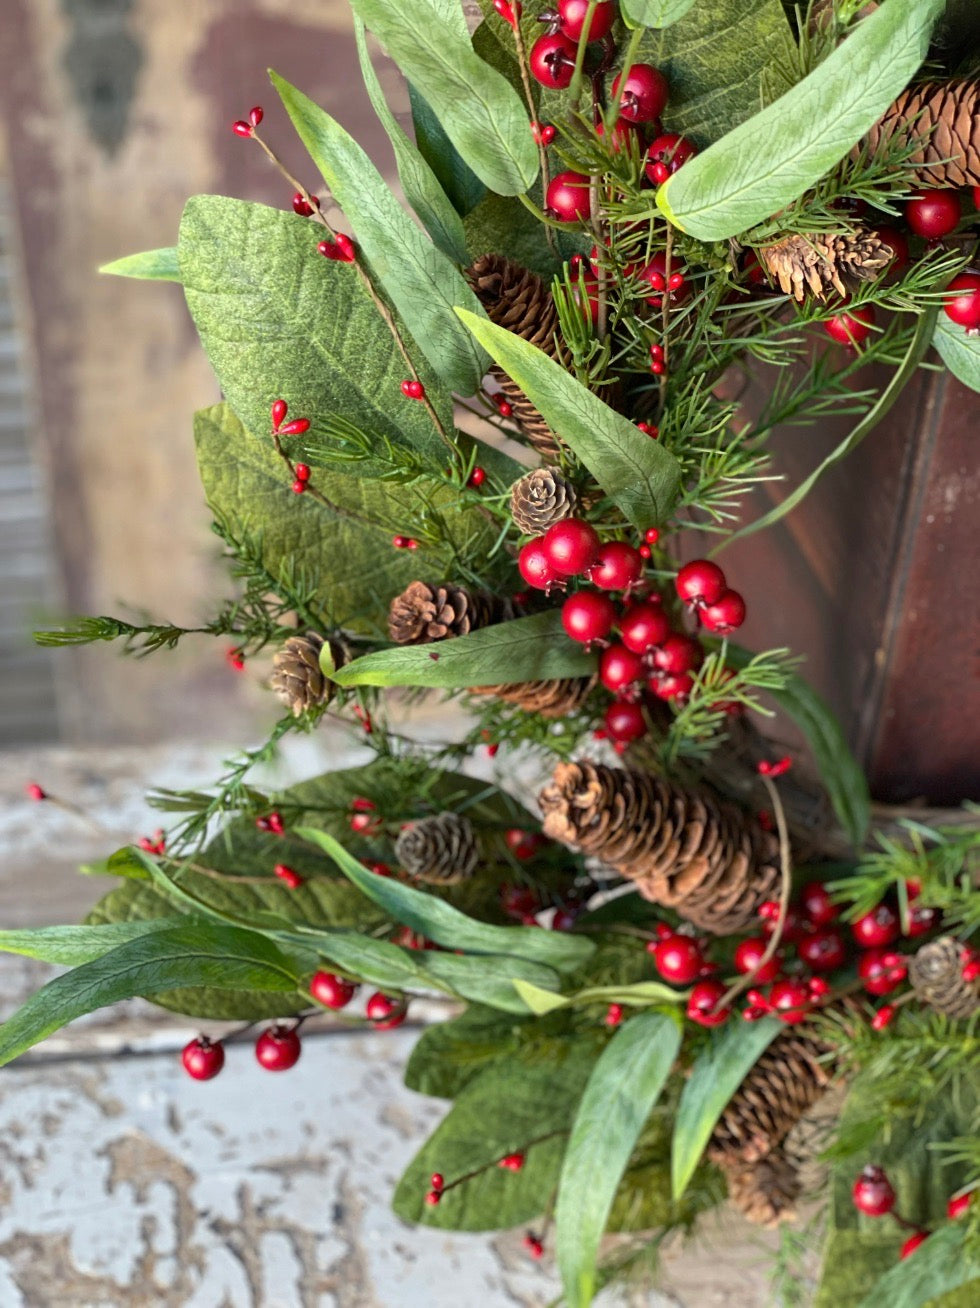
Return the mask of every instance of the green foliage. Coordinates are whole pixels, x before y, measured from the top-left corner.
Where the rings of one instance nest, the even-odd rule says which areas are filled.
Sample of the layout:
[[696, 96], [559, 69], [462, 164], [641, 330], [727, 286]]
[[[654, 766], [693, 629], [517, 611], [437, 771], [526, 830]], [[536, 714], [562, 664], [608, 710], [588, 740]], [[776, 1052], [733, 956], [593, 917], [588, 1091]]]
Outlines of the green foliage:
[[916, 72], [926, 55], [932, 26], [945, 0], [886, 0], [812, 74], [689, 162], [657, 190], [657, 202], [669, 221], [702, 241], [717, 241], [736, 236], [795, 200], [843, 157], [864, 136]]
[[963, 327], [956, 325], [942, 313], [937, 318], [932, 343], [949, 369], [958, 380], [974, 391], [980, 391], [980, 338], [968, 335]]
[[928, 1240], [916, 1250], [914, 1256], [891, 1267], [861, 1302], [860, 1308], [878, 1308], [886, 1303], [889, 1308], [921, 1308], [929, 1303], [937, 1308], [952, 1308], [950, 1293], [962, 1289], [964, 1297], [958, 1301], [966, 1308], [975, 1303], [980, 1295], [980, 1260], [966, 1243], [965, 1224], [950, 1223], [930, 1236]]
[[541, 1015], [566, 1007], [600, 1003], [605, 1004], [617, 1003], [634, 1006], [673, 1004], [681, 1002], [685, 997], [683, 993], [657, 981], [640, 981], [631, 984], [625, 981], [608, 985], [591, 986], [571, 994], [558, 994], [520, 980], [515, 987], [532, 1012]]
[[486, 188], [455, 148], [428, 104], [415, 87], [409, 81], [408, 88], [417, 147], [459, 215], [465, 218], [486, 193]]
[[177, 248], [167, 247], [138, 253], [109, 262], [98, 269], [100, 273], [142, 280], [181, 282]]
[[110, 922], [103, 925], [72, 925], [0, 931], [0, 951], [18, 954], [50, 963], [68, 966], [75, 966], [98, 959], [115, 947], [157, 930], [175, 928], [183, 924], [179, 914], [167, 918]]
[[694, 0], [624, 0], [623, 9], [626, 18], [632, 26], [655, 28], [664, 28], [684, 17], [694, 4]]

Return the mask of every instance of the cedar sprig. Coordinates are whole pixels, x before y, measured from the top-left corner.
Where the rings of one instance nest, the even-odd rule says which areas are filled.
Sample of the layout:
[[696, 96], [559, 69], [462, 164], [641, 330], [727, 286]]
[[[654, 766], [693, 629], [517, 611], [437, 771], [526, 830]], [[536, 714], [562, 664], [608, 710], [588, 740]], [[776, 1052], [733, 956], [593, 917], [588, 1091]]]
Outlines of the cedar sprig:
[[294, 454], [310, 462], [359, 469], [365, 465], [366, 474], [407, 486], [425, 475], [439, 477], [442, 473], [408, 446], [396, 444], [386, 433], [377, 432], [369, 436], [344, 416], [335, 414], [318, 421], [317, 439], [305, 438], [295, 443]]
[[284, 611], [295, 613], [302, 624], [315, 630], [327, 630], [335, 625], [321, 606], [318, 584], [290, 558], [282, 560], [278, 573], [270, 573], [264, 561], [261, 535], [255, 536], [245, 531], [237, 532], [226, 518], [216, 515], [211, 528], [226, 546], [224, 557], [229, 563], [232, 577], [243, 583], [246, 597], [262, 596], [271, 593], [277, 596]]

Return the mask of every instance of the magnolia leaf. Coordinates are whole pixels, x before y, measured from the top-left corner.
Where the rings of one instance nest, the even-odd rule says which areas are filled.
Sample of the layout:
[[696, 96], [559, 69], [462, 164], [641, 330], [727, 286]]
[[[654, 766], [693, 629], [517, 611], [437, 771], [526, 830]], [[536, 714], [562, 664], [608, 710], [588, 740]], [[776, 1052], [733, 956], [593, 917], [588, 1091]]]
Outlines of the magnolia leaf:
[[467, 36], [445, 22], [441, 0], [403, 0], [395, 6], [386, 0], [353, 0], [354, 11], [377, 37], [408, 80], [424, 97], [462, 158], [492, 191], [506, 196], [526, 192], [536, 180], [539, 168], [538, 151], [531, 135], [527, 111], [517, 93], [501, 75], [476, 55]]
[[944, 8], [944, 0], [886, 0], [808, 77], [684, 165], [657, 192], [657, 203], [670, 222], [702, 241], [718, 241], [737, 236], [795, 200], [847, 155], [879, 118], [916, 73], [927, 53], [932, 24]]
[[458, 688], [592, 675], [596, 658], [568, 638], [562, 627], [560, 610], [555, 609], [472, 631], [466, 635], [433, 644], [394, 647], [362, 656], [331, 674], [339, 685], [413, 686]]
[[408, 88], [417, 148], [429, 166], [459, 215], [464, 219], [486, 194], [486, 188], [456, 149], [424, 98], [412, 84], [408, 82]]
[[[423, 1032], [410, 1053], [403, 1078], [407, 1087], [422, 1094], [443, 1098], [456, 1098], [464, 1087], [492, 1063], [510, 1059], [520, 1046], [520, 1035], [532, 1025], [536, 1034], [542, 1023], [520, 1023], [494, 1009], [472, 1004], [459, 1016], [429, 1027]], [[563, 1028], [562, 1034], [550, 1037], [556, 1057], [569, 1043]]]
[[938, 316], [932, 341], [947, 367], [960, 382], [975, 391], [980, 391], [980, 335], [971, 335], [961, 326], [955, 324], [943, 314]]
[[682, 1091], [675, 1126], [672, 1147], [672, 1182], [674, 1199], [680, 1199], [695, 1171], [714, 1128], [722, 1113], [748, 1073], [768, 1046], [784, 1028], [777, 1019], [764, 1018], [752, 1024], [735, 1022], [712, 1034], [711, 1042], [695, 1061]]
[[125, 256], [101, 266], [99, 273], [143, 280], [181, 282], [181, 275], [178, 260], [178, 250], [174, 247], [166, 247]]
[[72, 925], [0, 931], [0, 951], [22, 955], [53, 964], [75, 966], [95, 960], [120, 945], [159, 930], [178, 927], [186, 923], [186, 919], [176, 915], [164, 918], [109, 922], [102, 925]]
[[634, 1016], [618, 1029], [596, 1063], [580, 1101], [563, 1161], [556, 1206], [556, 1252], [569, 1308], [586, 1308], [592, 1301], [596, 1283], [596, 1258], [618, 1186], [642, 1129], [667, 1080], [681, 1044], [681, 1027], [672, 1016], [655, 1013]]
[[694, 0], [623, 0], [623, 12], [632, 27], [666, 28], [685, 16], [694, 4]]
[[676, 498], [682, 472], [674, 456], [596, 396], [556, 362], [523, 338], [460, 307], [455, 311], [492, 356], [538, 408], [552, 429], [559, 433], [633, 525], [641, 530], [665, 521]]

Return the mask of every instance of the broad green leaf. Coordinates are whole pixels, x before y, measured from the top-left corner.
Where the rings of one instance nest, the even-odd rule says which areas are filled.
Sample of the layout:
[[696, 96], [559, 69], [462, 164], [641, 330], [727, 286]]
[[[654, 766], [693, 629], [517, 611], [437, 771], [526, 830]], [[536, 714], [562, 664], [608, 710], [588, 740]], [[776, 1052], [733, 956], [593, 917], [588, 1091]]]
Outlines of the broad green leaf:
[[450, 140], [478, 177], [497, 194], [511, 195], [526, 192], [537, 178], [539, 164], [537, 150], [530, 131], [528, 112], [517, 94], [504, 78], [475, 54], [468, 38], [449, 27], [440, 15], [440, 0], [403, 0], [395, 6], [384, 0], [354, 0], [353, 9], [380, 41], [411, 84], [415, 86], [437, 116]]
[[480, 954], [492, 954], [522, 958], [562, 970], [582, 966], [594, 951], [594, 946], [584, 938], [527, 927], [500, 927], [475, 921], [440, 899], [386, 877], [379, 877], [369, 872], [330, 835], [310, 828], [299, 828], [295, 833], [324, 851], [356, 886], [390, 913], [393, 918], [445, 947]]
[[665, 28], [683, 18], [692, 7], [695, 0], [624, 0], [623, 5], [623, 13], [633, 27]]
[[[870, 800], [867, 779], [849, 747], [836, 716], [822, 698], [799, 676], [790, 673], [783, 688], [766, 692], [804, 733], [841, 826], [856, 847], [860, 847], [866, 835], [870, 818]], [[753, 656], [750, 652], [736, 645], [729, 644], [725, 660], [736, 669], [744, 668]]]
[[487, 361], [452, 316], [453, 305], [464, 304], [482, 315], [481, 305], [458, 269], [425, 235], [402, 208], [364, 150], [331, 116], [274, 72], [271, 78], [299, 135], [328, 186], [337, 204], [343, 209], [370, 264], [373, 277], [394, 304], [413, 339], [447, 387], [471, 396], [478, 389]]
[[406, 199], [439, 249], [457, 264], [467, 264], [466, 244], [462, 221], [424, 157], [402, 128], [387, 103], [368, 51], [363, 23], [354, 15], [354, 29], [362, 74], [369, 97], [377, 115], [388, 136], [394, 150], [399, 177]]
[[657, 204], [671, 222], [699, 240], [716, 241], [737, 236], [799, 197], [848, 154], [914, 76], [926, 55], [933, 23], [943, 8], [945, 0], [885, 0], [815, 71], [771, 104], [683, 165], [657, 192]]
[[408, 88], [417, 147], [459, 215], [464, 219], [486, 194], [486, 188], [458, 152], [424, 98], [410, 82]]
[[265, 992], [295, 993], [299, 982], [294, 962], [258, 933], [220, 926], [189, 925], [134, 939], [46, 984], [0, 1027], [0, 1065], [5, 1064], [66, 1024], [87, 1013], [125, 999], [150, 996], [184, 986], [213, 986]]
[[[539, 1033], [546, 1024], [541, 1022], [518, 1021], [493, 1009], [471, 1003], [462, 1014], [446, 1022], [438, 1023], [424, 1030], [409, 1056], [404, 1075], [405, 1086], [419, 1093], [442, 1098], [456, 1098], [464, 1087], [491, 1064], [510, 1059], [519, 1048], [524, 1033]], [[562, 1024], [561, 1033], [536, 1042], [535, 1047], [540, 1053], [545, 1043], [556, 1057], [569, 1044], [566, 1027]]]
[[783, 1025], [776, 1019], [764, 1018], [753, 1024], [731, 1023], [714, 1034], [710, 1044], [694, 1063], [682, 1092], [675, 1127], [672, 1149], [672, 1183], [674, 1198], [681, 1198], [701, 1158], [712, 1132], [723, 1111], [748, 1073], [768, 1046], [780, 1033]]
[[579, 1104], [563, 1162], [556, 1206], [556, 1252], [569, 1308], [588, 1308], [595, 1290], [597, 1254], [618, 1187], [642, 1128], [667, 1080], [681, 1044], [681, 1025], [669, 1015], [653, 1013], [636, 1015], [620, 1027], [596, 1063]]
[[557, 971], [526, 959], [501, 957], [483, 954], [476, 956], [422, 950], [421, 964], [424, 975], [464, 998], [506, 1012], [524, 1016], [529, 1008], [520, 996], [519, 988], [522, 984], [557, 985], [559, 981]]
[[185, 920], [176, 916], [151, 920], [118, 921], [101, 925], [68, 925], [19, 930], [0, 931], [0, 951], [22, 955], [53, 964], [76, 966], [98, 958], [120, 945], [159, 930], [182, 926]]
[[938, 316], [932, 342], [949, 370], [963, 384], [975, 391], [980, 391], [980, 336], [968, 335], [964, 328], [954, 324], [944, 313]]
[[642, 528], [665, 522], [680, 487], [681, 468], [672, 454], [601, 400], [542, 351], [508, 330], [458, 307], [456, 312], [494, 359], [531, 399], [549, 424], [584, 463], [600, 485], [634, 526]]
[[178, 250], [174, 247], [166, 247], [126, 256], [103, 265], [99, 269], [100, 273], [143, 280], [181, 282], [181, 276], [178, 260]]
[[519, 199], [488, 194], [467, 215], [464, 222], [468, 251], [472, 261], [485, 254], [506, 250], [508, 257], [544, 277], [549, 281], [560, 270], [562, 262], [578, 252], [586, 253], [586, 245], [577, 235], [553, 230], [554, 250], [549, 246], [545, 227]]
[[920, 1308], [943, 1295], [973, 1283], [973, 1303], [980, 1302], [980, 1259], [966, 1244], [966, 1223], [962, 1221], [949, 1224], [932, 1234], [910, 1257], [895, 1264], [875, 1285], [871, 1291], [861, 1302], [860, 1308]]
[[556, 609], [487, 627], [432, 645], [395, 647], [362, 656], [334, 672], [333, 679], [341, 685], [417, 686], [455, 688], [591, 675], [595, 668], [595, 657], [567, 637], [562, 627], [560, 611]]
[[684, 1000], [685, 994], [659, 982], [647, 981], [629, 984], [590, 987], [571, 994], [559, 994], [524, 981], [515, 981], [515, 987], [531, 1011], [541, 1016], [563, 1007], [602, 1002], [641, 1006], [650, 1004], [679, 1003]]

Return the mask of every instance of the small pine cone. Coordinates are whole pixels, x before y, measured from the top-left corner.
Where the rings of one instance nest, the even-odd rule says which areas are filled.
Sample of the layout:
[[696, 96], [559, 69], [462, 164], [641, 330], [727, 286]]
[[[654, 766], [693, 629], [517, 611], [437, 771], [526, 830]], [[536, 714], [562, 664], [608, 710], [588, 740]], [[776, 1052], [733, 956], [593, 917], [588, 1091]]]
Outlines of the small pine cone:
[[708, 793], [685, 791], [649, 773], [583, 763], [562, 763], [556, 767], [553, 780], [539, 795], [546, 835], [595, 857], [621, 875], [636, 881], [639, 893], [648, 900], [671, 908], [699, 928], [722, 937], [755, 925], [759, 907], [774, 896], [780, 879], [777, 838], [736, 808]]
[[770, 1155], [784, 1140], [793, 1127], [823, 1094], [831, 1078], [831, 1070], [820, 1060], [827, 1047], [810, 1036], [789, 1032], [778, 1037], [767, 1049], [746, 1077], [723, 1113], [710, 1138], [706, 1156], [713, 1162], [724, 1167], [738, 1162], [752, 1164]]
[[493, 695], [506, 702], [516, 704], [527, 712], [533, 712], [550, 719], [560, 718], [576, 711], [581, 707], [595, 683], [595, 678], [585, 677], [515, 683], [504, 685], [477, 686], [469, 688], [471, 693]]
[[469, 819], [451, 812], [445, 812], [434, 816], [423, 818], [400, 831], [395, 846], [395, 855], [400, 865], [409, 876], [418, 881], [443, 885], [454, 884], [471, 876], [478, 861], [479, 853], [475, 833]]
[[919, 180], [926, 186], [955, 188], [980, 185], [980, 79], [972, 78], [937, 83], [931, 82], [911, 87], [902, 93], [865, 138], [872, 152], [876, 152], [891, 141], [918, 146], [910, 158]]
[[780, 1147], [796, 1170], [802, 1194], [812, 1195], [825, 1189], [831, 1165], [819, 1157], [833, 1141], [847, 1092], [846, 1083], [838, 1082], [825, 1091], [791, 1128]]
[[723, 1165], [723, 1170], [728, 1187], [729, 1202], [751, 1222], [767, 1228], [777, 1227], [781, 1222], [794, 1220], [796, 1216], [795, 1203], [801, 1192], [800, 1179], [793, 1163], [781, 1150], [777, 1149], [764, 1158], [752, 1164], [737, 1162]]
[[970, 1017], [980, 1009], [980, 978], [970, 981], [963, 978], [964, 965], [971, 955], [960, 942], [949, 936], [943, 936], [921, 947], [911, 959], [909, 966], [909, 980], [919, 1000], [941, 1013], [955, 1019]]
[[300, 636], [289, 637], [273, 659], [273, 670], [270, 680], [271, 688], [281, 701], [290, 708], [296, 718], [311, 709], [329, 703], [335, 691], [335, 683], [323, 674], [320, 665], [320, 652], [327, 642], [336, 669], [348, 662], [349, 652], [341, 642], [332, 639], [328, 642], [320, 635], [312, 631]]
[[761, 248], [758, 254], [771, 279], [778, 284], [784, 293], [793, 295], [797, 301], [804, 301], [807, 288], [816, 299], [823, 300], [831, 288], [842, 296], [848, 294], [848, 288], [842, 278], [847, 277], [853, 280], [868, 280], [877, 275], [893, 257], [893, 251], [873, 232], [861, 230], [852, 234], [842, 233], [791, 234], [772, 244]]
[[511, 602], [481, 591], [469, 591], [465, 587], [452, 585], [434, 586], [417, 579], [391, 601], [389, 612], [389, 632], [393, 641], [403, 645], [422, 644], [468, 634], [472, 631], [514, 617]]
[[513, 485], [511, 492], [511, 512], [514, 523], [522, 534], [536, 536], [544, 533], [555, 523], [574, 514], [577, 498], [573, 485], [555, 468], [541, 467], [526, 474]]

